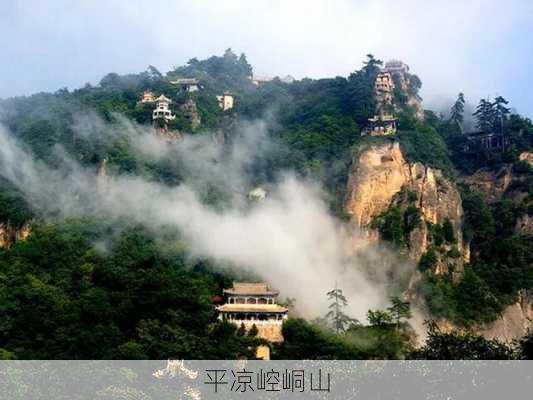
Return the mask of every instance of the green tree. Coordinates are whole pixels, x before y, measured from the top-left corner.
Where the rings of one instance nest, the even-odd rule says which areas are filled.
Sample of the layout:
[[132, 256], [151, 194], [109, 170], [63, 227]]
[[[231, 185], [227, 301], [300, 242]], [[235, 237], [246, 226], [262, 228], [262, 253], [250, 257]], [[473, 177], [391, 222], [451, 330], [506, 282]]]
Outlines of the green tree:
[[442, 333], [435, 323], [429, 322], [428, 335], [424, 346], [414, 351], [410, 354], [409, 358], [413, 359], [436, 360], [507, 360], [517, 358], [514, 349], [496, 340], [487, 340], [481, 336], [468, 333], [456, 333], [458, 332]]
[[255, 337], [259, 334], [257, 326], [254, 323], [248, 332], [248, 336], [251, 337]]
[[377, 309], [379, 310], [368, 310], [367, 315], [367, 319], [370, 325], [379, 327], [383, 327], [391, 324], [393, 320], [393, 318], [391, 314], [386, 311]]
[[463, 93], [459, 93], [457, 99], [451, 108], [450, 117], [450, 121], [456, 124], [460, 127], [464, 120], [464, 112], [465, 100], [464, 95]]
[[490, 132], [494, 127], [496, 116], [494, 105], [490, 100], [485, 99], [481, 99], [473, 114], [476, 119], [476, 127], [482, 131], [486, 132]]
[[336, 287], [332, 290], [327, 293], [327, 298], [333, 302], [329, 306], [330, 311], [326, 314], [326, 318], [330, 320], [335, 331], [338, 334], [345, 332], [349, 325], [356, 324], [359, 322], [355, 319], [351, 318], [344, 313], [343, 310], [348, 304], [346, 297], [343, 294], [342, 290]]
[[507, 107], [508, 101], [501, 96], [497, 96], [493, 102], [494, 114], [494, 125], [493, 129], [503, 134], [505, 130], [505, 126], [507, 122], [510, 111], [510, 108]]
[[412, 317], [412, 314], [410, 308], [410, 303], [402, 300], [398, 297], [390, 297], [391, 306], [387, 308], [388, 311], [392, 317], [395, 321], [397, 326], [399, 326], [401, 319], [408, 319]]
[[246, 329], [244, 323], [241, 323], [241, 324], [236, 332], [236, 335], [239, 336], [245, 336], [246, 332]]
[[527, 334], [523, 337], [521, 338], [519, 342], [520, 358], [526, 360], [533, 360], [533, 331], [529, 330]]
[[454, 228], [449, 218], [446, 218], [443, 223], [442, 228], [442, 233], [445, 240], [449, 243], [453, 243], [455, 240]]

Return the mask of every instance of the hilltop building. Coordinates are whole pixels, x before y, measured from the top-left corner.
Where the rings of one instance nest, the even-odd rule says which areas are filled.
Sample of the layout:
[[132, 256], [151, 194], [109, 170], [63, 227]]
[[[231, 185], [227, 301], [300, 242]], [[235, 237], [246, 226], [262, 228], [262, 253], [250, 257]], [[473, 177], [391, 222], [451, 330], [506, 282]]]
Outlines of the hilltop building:
[[380, 136], [396, 134], [398, 119], [393, 115], [394, 105], [394, 91], [395, 87], [391, 72], [383, 71], [378, 73], [374, 83], [374, 94], [376, 101], [376, 113], [373, 117], [368, 119], [368, 125], [362, 130], [361, 135]]
[[391, 111], [394, 107], [393, 100], [394, 102], [394, 91], [395, 87], [393, 79], [391, 73], [387, 72], [380, 72], [377, 76], [374, 83], [374, 92], [376, 99], [376, 111], [378, 115], [382, 115], [386, 113]]
[[176, 118], [173, 114], [169, 107], [172, 102], [172, 100], [163, 95], [162, 95], [155, 99], [156, 107], [153, 111], [152, 116], [153, 121], [162, 117], [166, 122], [172, 120]]
[[152, 91], [146, 90], [148, 91], [144, 91], [142, 96], [140, 100], [140, 103], [154, 103], [156, 99], [154, 94]]
[[234, 97], [231, 95], [227, 93], [224, 94], [215, 98], [217, 98], [219, 107], [224, 111], [228, 111], [234, 107]]
[[399, 73], [404, 74], [409, 72], [409, 66], [401, 61], [399, 60], [389, 60], [389, 61], [385, 63], [385, 65], [383, 69], [384, 72], [395, 73]]
[[199, 90], [199, 82], [197, 79], [193, 78], [179, 78], [177, 79], [169, 82], [179, 87], [183, 90], [187, 92], [195, 92]]
[[248, 331], [254, 324], [258, 330], [258, 337], [265, 339], [271, 342], [279, 342], [283, 341], [282, 330], [282, 324], [287, 318], [288, 312], [287, 308], [277, 304], [277, 299], [279, 292], [270, 288], [266, 283], [252, 283], [234, 282], [232, 288], [224, 290], [225, 304], [216, 307], [220, 320], [226, 320], [239, 326], [243, 323]]

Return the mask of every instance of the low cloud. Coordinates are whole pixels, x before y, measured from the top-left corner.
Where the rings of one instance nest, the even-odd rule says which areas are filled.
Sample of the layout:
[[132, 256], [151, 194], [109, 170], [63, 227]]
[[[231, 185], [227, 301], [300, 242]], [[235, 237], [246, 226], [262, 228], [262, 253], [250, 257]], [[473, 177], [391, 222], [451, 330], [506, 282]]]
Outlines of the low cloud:
[[238, 189], [233, 196], [240, 199], [223, 211], [213, 209], [202, 202], [195, 185], [186, 181], [178, 186], [169, 186], [137, 176], [113, 174], [107, 177], [100, 176], [93, 170], [84, 167], [63, 154], [61, 168], [53, 169], [36, 159], [4, 129], [0, 127], [0, 174], [18, 187], [31, 203], [47, 215], [75, 216], [92, 215], [114, 220], [124, 219], [142, 224], [156, 232], [163, 227], [173, 226], [179, 229], [193, 257], [207, 257], [251, 271], [281, 290], [283, 296], [296, 298], [297, 309], [303, 316], [312, 317], [323, 315], [328, 308], [325, 293], [337, 283], [349, 298], [349, 313], [362, 321], [368, 309], [386, 307], [391, 290], [411, 267], [398, 261], [391, 251], [375, 248], [356, 255], [351, 254], [355, 232], [330, 215], [323, 192], [317, 184], [297, 177], [289, 171], [285, 172], [272, 187], [266, 200], [250, 205], [245, 199], [245, 192], [251, 188], [246, 170], [259, 146], [269, 147], [262, 122], [240, 124], [231, 143], [222, 144], [210, 135], [188, 136], [181, 142], [168, 143], [156, 138], [151, 130], [119, 118], [115, 125], [110, 126], [89, 113], [79, 118], [74, 130], [81, 136], [88, 126], [94, 135], [126, 135], [137, 153], [154, 159], [179, 158], [187, 169], [196, 174], [195, 180], [214, 180]]

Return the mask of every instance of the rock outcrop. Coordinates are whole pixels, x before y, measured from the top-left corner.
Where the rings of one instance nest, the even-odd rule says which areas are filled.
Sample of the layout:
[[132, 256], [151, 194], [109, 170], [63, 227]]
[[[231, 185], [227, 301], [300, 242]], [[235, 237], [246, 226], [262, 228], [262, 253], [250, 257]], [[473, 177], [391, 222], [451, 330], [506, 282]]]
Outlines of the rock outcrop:
[[519, 160], [522, 161], [526, 162], [531, 166], [533, 166], [533, 152], [522, 152], [519, 156]]
[[462, 181], [475, 191], [480, 192], [489, 204], [500, 200], [509, 188], [511, 183], [513, 180], [512, 165], [505, 165], [496, 172], [492, 171], [487, 168], [478, 169], [474, 174], [462, 177]]
[[520, 291], [516, 302], [506, 307], [498, 318], [492, 322], [471, 327], [467, 329], [444, 319], [435, 320], [439, 328], [443, 332], [452, 332], [450, 331], [464, 332], [468, 330], [489, 339], [496, 339], [503, 342], [510, 343], [523, 337], [533, 328], [533, 296], [525, 291]]
[[397, 113], [407, 106], [417, 119], [422, 120], [424, 119], [424, 110], [422, 106], [422, 100], [418, 94], [418, 90], [420, 87], [420, 81], [416, 76], [409, 73], [409, 67], [404, 63], [398, 60], [391, 60], [387, 62], [382, 70], [382, 73], [388, 74], [392, 77], [393, 83], [391, 90], [391, 95], [394, 91], [394, 88], [398, 89], [404, 98], [401, 102], [397, 97], [394, 102], [394, 111]]
[[493, 322], [487, 325], [479, 327], [476, 331], [485, 337], [491, 339], [497, 339], [502, 341], [509, 342], [520, 338], [526, 335], [533, 326], [533, 296], [525, 291], [520, 291], [517, 302], [509, 306], [504, 310], [499, 318]]
[[184, 117], [188, 120], [193, 130], [201, 124], [201, 120], [196, 103], [193, 99], [190, 98], [185, 101], [185, 103], [180, 106], [180, 110]]
[[[468, 245], [463, 243], [462, 226], [463, 212], [460, 195], [454, 183], [439, 171], [419, 163], [411, 163], [406, 161], [397, 142], [370, 146], [354, 157], [352, 170], [349, 176], [345, 209], [353, 225], [361, 230], [371, 241], [379, 239], [379, 233], [373, 226], [373, 220], [388, 210], [392, 204], [404, 209], [410, 204], [418, 209], [422, 222], [410, 231], [407, 240], [408, 254], [411, 259], [418, 261], [432, 243], [431, 226], [442, 225], [446, 220], [451, 224], [456, 241], [457, 249], [463, 257], [468, 256]], [[453, 262], [461, 270], [463, 258], [455, 256], [455, 260], [439, 260], [436, 273], [447, 273], [447, 262]]]
[[0, 248], [7, 248], [14, 244], [17, 241], [26, 239], [30, 235], [31, 231], [31, 227], [29, 223], [25, 224], [20, 227], [16, 227], [8, 223], [1, 222], [0, 225]]

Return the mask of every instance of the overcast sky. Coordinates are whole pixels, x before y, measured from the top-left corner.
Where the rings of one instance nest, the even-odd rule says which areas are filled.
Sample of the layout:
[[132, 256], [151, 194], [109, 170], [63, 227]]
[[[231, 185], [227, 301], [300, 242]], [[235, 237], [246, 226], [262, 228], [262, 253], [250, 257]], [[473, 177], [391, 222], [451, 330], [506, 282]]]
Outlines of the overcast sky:
[[436, 107], [463, 90], [470, 102], [500, 93], [521, 113], [533, 117], [533, 0], [480, 1], [378, 0], [361, 1], [355, 0], [196, 0], [140, 1], [132, 0], [78, 1], [54, 0], [1, 0], [0, 27], [0, 98], [42, 91], [54, 91], [61, 87], [76, 88], [87, 82], [95, 84], [108, 72], [126, 73], [143, 71], [151, 63], [163, 72], [194, 57], [204, 58], [230, 47], [246, 54], [256, 73], [262, 75], [292, 75], [298, 78], [343, 76], [360, 67], [365, 55], [370, 52], [381, 59], [400, 58], [411, 66], [411, 71], [419, 75], [423, 83], [422, 93], [426, 107]]

